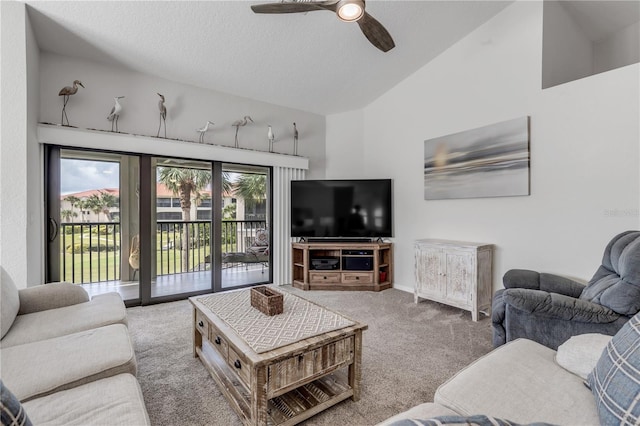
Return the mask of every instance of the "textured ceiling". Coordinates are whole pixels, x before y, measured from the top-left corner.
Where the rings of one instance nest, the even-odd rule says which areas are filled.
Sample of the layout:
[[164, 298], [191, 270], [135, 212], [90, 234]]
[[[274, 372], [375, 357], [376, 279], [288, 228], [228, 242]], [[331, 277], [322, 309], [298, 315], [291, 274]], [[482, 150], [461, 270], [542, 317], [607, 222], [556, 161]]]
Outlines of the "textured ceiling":
[[368, 1], [366, 10], [384, 25], [394, 38], [396, 47], [385, 54], [366, 41], [357, 24], [340, 22], [332, 12], [320, 11], [303, 14], [259, 15], [252, 12], [249, 5], [263, 2], [235, 1], [138, 2], [132, 1], [93, 2], [26, 1], [37, 41], [41, 49], [55, 53], [124, 66], [137, 71], [188, 84], [297, 109], [323, 114], [329, 114], [362, 108], [394, 86], [507, 6], [512, 1]]

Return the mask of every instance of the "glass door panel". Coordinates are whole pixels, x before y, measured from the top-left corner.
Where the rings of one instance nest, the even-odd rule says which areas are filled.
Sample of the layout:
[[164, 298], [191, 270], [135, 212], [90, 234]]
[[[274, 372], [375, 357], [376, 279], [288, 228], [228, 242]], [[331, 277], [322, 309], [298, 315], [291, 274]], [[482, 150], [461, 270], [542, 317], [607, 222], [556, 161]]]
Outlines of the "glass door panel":
[[[135, 176], [136, 157], [96, 152], [61, 149], [59, 163], [59, 180], [60, 184], [59, 203], [59, 269], [51, 279], [65, 281], [81, 285], [88, 291], [91, 296], [113, 291], [119, 292], [125, 300], [139, 299], [139, 287], [132, 276], [136, 271], [129, 263], [131, 246], [130, 239], [131, 230], [136, 224], [129, 219], [137, 216], [136, 208], [131, 203], [132, 188], [128, 186], [133, 182], [135, 191], [135, 179], [129, 179], [133, 167]], [[52, 175], [48, 179], [56, 179]]]
[[211, 260], [211, 163], [201, 161], [154, 157], [152, 161], [152, 169], [155, 176], [154, 186], [151, 190], [152, 196], [152, 220], [151, 247], [156, 249], [152, 251], [151, 268], [151, 298], [157, 298], [212, 290]]
[[266, 167], [248, 166], [232, 164], [222, 164], [223, 181], [221, 235], [221, 290], [239, 287], [271, 282], [271, 256], [269, 247], [270, 239], [270, 232], [268, 219], [270, 215], [270, 169]]

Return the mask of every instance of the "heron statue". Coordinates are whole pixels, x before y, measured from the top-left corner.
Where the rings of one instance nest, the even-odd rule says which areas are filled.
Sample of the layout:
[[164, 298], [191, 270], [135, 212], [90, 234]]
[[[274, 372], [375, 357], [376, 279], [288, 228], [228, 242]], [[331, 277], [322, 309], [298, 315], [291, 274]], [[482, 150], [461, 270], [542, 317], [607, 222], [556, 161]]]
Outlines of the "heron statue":
[[299, 134], [296, 125], [295, 121], [293, 124], [294, 134], [294, 148], [293, 155], [297, 155], [298, 144], [298, 140]]
[[84, 88], [85, 87], [80, 80], [74, 80], [73, 85], [71, 86], [66, 86], [62, 89], [60, 91], [58, 95], [63, 97], [63, 106], [61, 118], [61, 125], [65, 125], [64, 121], [65, 117], [67, 122], [66, 126], [69, 126], [69, 122], [68, 117], [66, 113], [66, 107], [70, 96], [76, 94], [78, 90], [78, 85]]
[[237, 148], [239, 147], [238, 140], [238, 133], [239, 127], [245, 126], [248, 122], [249, 121], [253, 122], [252, 118], [249, 116], [244, 116], [242, 120], [238, 120], [232, 123], [232, 126], [236, 127], [235, 138], [235, 147]]
[[161, 127], [164, 122], [164, 138], [166, 138], [166, 120], [167, 110], [164, 104], [165, 102], [165, 98], [162, 94], [158, 93], [157, 93], [160, 98], [158, 102], [160, 121], [158, 130], [156, 138], [157, 137], [159, 137]]
[[199, 129], [196, 129], [196, 131], [200, 133], [199, 139], [199, 143], [204, 143], [204, 136], [206, 132], [211, 128], [209, 127], [214, 125], [215, 124], [211, 121], [207, 121], [206, 125], [203, 127]]
[[124, 96], [114, 97], [114, 105], [111, 110], [107, 118], [107, 120], [111, 121], [111, 130], [113, 133], [114, 123], [115, 123], [116, 132], [119, 132], [118, 127], [118, 122], [120, 114], [122, 110], [122, 107], [118, 100], [126, 97]]
[[269, 143], [269, 152], [273, 152], [273, 145], [275, 138], [274, 134], [272, 130], [272, 126], [270, 125], [268, 125], [268, 131], [267, 136]]

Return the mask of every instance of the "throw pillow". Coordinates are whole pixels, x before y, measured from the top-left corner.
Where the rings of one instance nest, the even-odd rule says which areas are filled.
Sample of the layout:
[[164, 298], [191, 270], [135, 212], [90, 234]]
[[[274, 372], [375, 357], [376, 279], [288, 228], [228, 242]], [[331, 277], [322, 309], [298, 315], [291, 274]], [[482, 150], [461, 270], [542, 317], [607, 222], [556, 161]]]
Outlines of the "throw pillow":
[[[491, 426], [525, 426], [520, 424], [506, 420], [483, 415], [474, 415], [469, 417], [459, 416], [441, 416], [428, 419], [403, 419], [394, 422], [387, 426], [445, 426], [450, 425]], [[550, 425], [546, 423], [531, 423], [530, 426], [539, 426]]]
[[4, 337], [12, 325], [19, 311], [20, 306], [19, 293], [18, 289], [10, 279], [2, 279], [0, 282], [0, 325], [1, 333], [0, 338]]
[[559, 347], [555, 357], [557, 364], [570, 372], [579, 376], [584, 379], [587, 379], [588, 375], [596, 365], [604, 349], [612, 337], [607, 335], [591, 333], [573, 336]]
[[20, 402], [10, 390], [0, 381], [0, 418], [3, 426], [33, 426]]
[[640, 425], [640, 314], [637, 314], [623, 326], [607, 345], [593, 371], [588, 377], [589, 384], [595, 398], [597, 409], [601, 424], [632, 425]]
[[256, 232], [255, 243], [256, 246], [268, 246], [269, 244], [268, 234], [267, 230], [266, 230], [261, 229]]

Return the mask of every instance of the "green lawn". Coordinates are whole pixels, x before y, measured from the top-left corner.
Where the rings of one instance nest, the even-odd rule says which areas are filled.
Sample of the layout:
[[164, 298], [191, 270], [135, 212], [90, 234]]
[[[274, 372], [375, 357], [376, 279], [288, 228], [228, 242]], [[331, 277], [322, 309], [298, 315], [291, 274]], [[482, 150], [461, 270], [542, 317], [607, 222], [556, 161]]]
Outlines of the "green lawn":
[[[63, 235], [61, 239], [61, 279], [68, 282], [83, 283], [113, 280], [120, 280], [120, 263], [119, 234], [113, 235], [81, 233]], [[188, 268], [182, 268], [182, 251], [173, 247], [167, 248], [167, 243], [180, 234], [164, 232], [157, 234], [156, 261], [157, 275], [164, 275], [185, 272], [197, 265], [205, 263], [205, 258], [210, 252], [209, 243], [189, 250]], [[113, 247], [118, 247], [114, 252]], [[101, 247], [98, 251], [98, 243]], [[165, 244], [165, 249], [161, 246]], [[107, 246], [110, 251], [106, 251]]]

